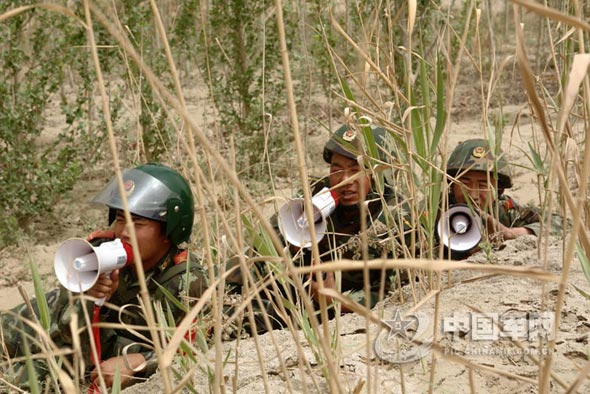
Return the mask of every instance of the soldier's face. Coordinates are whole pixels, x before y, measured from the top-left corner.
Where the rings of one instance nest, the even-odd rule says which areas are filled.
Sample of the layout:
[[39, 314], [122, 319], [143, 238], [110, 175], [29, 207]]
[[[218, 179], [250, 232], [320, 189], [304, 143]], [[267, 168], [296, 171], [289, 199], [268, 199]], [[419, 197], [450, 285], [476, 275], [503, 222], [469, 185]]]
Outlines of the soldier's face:
[[[483, 210], [487, 209], [492, 206], [493, 200], [495, 193], [492, 185], [495, 184], [494, 178], [492, 175], [489, 180], [492, 184], [488, 183], [488, 176], [486, 172], [476, 171], [468, 171], [459, 178], [459, 184], [453, 183], [451, 187], [451, 190], [456, 202], [465, 204], [472, 203], [477, 207]], [[466, 200], [466, 198], [470, 200], [470, 202]]]
[[[170, 246], [170, 242], [163, 231], [161, 222], [144, 218], [139, 216], [132, 215], [133, 222], [139, 250], [141, 257], [144, 270], [148, 270], [155, 267], [160, 260], [166, 255]], [[124, 212], [118, 210], [114, 224], [114, 231], [117, 238], [130, 243], [130, 234], [127, 228]]]
[[331, 160], [329, 180], [331, 187], [338, 186], [334, 189], [339, 200], [339, 205], [348, 206], [357, 204], [366, 197], [371, 187], [371, 178], [358, 163], [357, 161], [338, 154], [334, 153]]

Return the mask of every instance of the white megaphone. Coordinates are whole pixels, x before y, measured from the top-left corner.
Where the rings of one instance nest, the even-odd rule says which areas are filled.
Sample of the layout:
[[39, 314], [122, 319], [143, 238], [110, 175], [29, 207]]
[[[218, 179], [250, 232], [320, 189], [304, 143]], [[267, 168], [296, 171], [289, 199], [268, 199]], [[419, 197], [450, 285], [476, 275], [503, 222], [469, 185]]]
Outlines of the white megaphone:
[[482, 238], [482, 222], [480, 216], [476, 213], [468, 206], [464, 204], [457, 204], [449, 207], [447, 211], [443, 212], [438, 220], [437, 227], [437, 236], [448, 249], [459, 254], [467, 252], [475, 248], [480, 242]]
[[94, 246], [86, 240], [77, 238], [71, 238], [61, 244], [56, 253], [54, 260], [54, 269], [59, 282], [68, 290], [74, 292], [84, 292], [93, 287], [102, 273], [107, 273], [133, 263], [133, 253], [131, 245], [118, 239], [112, 241], [104, 242], [98, 246]]
[[295, 199], [283, 205], [279, 212], [278, 219], [279, 229], [287, 241], [294, 246], [307, 248], [312, 246], [312, 242], [319, 242], [325, 234], [327, 227], [327, 219], [335, 209], [338, 203], [338, 199], [334, 192], [325, 187], [312, 197], [313, 216], [316, 239], [312, 241], [310, 231], [310, 226], [307, 219], [307, 215], [304, 211], [304, 199]]

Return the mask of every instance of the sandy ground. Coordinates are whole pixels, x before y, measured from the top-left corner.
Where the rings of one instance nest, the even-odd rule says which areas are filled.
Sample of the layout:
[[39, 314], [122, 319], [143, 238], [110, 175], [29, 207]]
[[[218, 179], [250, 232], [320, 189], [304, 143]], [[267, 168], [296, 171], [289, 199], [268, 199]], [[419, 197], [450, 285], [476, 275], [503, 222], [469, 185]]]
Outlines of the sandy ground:
[[[534, 313], [553, 310], [558, 288], [556, 283], [545, 283], [545, 295], [543, 299], [541, 282], [514, 276], [487, 276], [475, 271], [454, 272], [450, 284], [440, 294], [439, 325], [440, 344], [445, 355], [437, 357], [434, 379], [434, 393], [469, 393], [473, 386], [476, 393], [534, 393], [538, 391], [538, 368], [535, 360], [546, 343], [541, 334], [546, 331], [534, 332], [534, 327], [544, 315], [537, 317]], [[301, 332], [297, 341], [302, 347], [306, 361], [300, 366], [296, 343], [289, 332], [273, 331], [257, 338], [264, 367], [259, 367], [256, 343], [251, 339], [224, 343], [224, 354], [231, 354], [224, 370], [224, 379], [228, 387], [243, 393], [265, 393], [265, 384], [273, 393], [294, 392], [328, 392], [328, 387], [315, 362], [311, 351]], [[402, 382], [406, 393], [427, 393], [433, 354], [428, 351], [423, 359], [400, 366], [383, 361], [375, 355], [375, 341], [384, 339], [388, 333], [371, 323], [367, 332], [365, 320], [358, 315], [348, 314], [341, 317], [338, 323], [340, 335], [338, 346], [333, 353], [337, 360], [338, 380], [344, 392], [353, 393], [357, 387], [370, 384], [374, 392], [402, 393]], [[580, 268], [576, 260], [572, 266], [554, 352], [550, 393], [564, 392], [563, 384], [569, 384], [577, 377], [578, 371], [587, 361], [590, 303], [573, 287], [588, 288]], [[505, 248], [493, 254], [498, 264], [526, 267], [543, 267], [545, 262], [538, 259], [536, 241], [533, 235], [506, 242]], [[496, 339], [493, 333], [476, 325], [476, 321], [482, 322], [483, 313], [493, 321], [516, 321], [521, 317], [529, 324], [528, 329], [509, 328], [507, 323], [501, 331], [498, 327]], [[558, 275], [561, 271], [561, 240], [552, 238], [548, 244], [547, 269]], [[157, 374], [149, 380], [126, 389], [127, 394], [159, 393], [164, 390]], [[395, 294], [383, 304], [383, 319], [392, 320], [397, 310], [407, 314], [411, 305], [399, 303], [399, 295]], [[433, 326], [434, 298], [408, 314], [414, 316], [428, 327]], [[449, 327], [467, 315], [472, 321], [467, 325], [471, 332], [455, 332]], [[207, 387], [207, 374], [197, 370], [193, 382], [195, 387]], [[471, 257], [466, 261], [480, 264], [488, 262], [486, 256], [481, 253]], [[471, 369], [448, 359], [450, 355], [462, 357], [465, 363], [474, 363]], [[505, 335], [521, 338], [522, 349], [518, 347]], [[589, 392], [590, 383], [585, 382], [578, 392]], [[211, 351], [206, 358], [212, 363], [216, 355]], [[493, 368], [504, 373], [489, 372]], [[285, 365], [283, 370], [279, 357]], [[330, 323], [332, 330], [336, 322]]]

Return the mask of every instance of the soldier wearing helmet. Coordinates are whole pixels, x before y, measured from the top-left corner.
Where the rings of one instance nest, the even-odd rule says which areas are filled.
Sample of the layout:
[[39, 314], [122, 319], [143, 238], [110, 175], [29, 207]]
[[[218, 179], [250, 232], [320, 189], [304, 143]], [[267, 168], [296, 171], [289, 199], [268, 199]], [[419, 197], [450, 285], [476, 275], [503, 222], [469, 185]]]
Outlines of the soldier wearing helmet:
[[[129, 227], [133, 225], [148, 290], [152, 299], [161, 303], [167, 316], [173, 316], [177, 323], [184, 317], [184, 311], [170, 299], [171, 294], [177, 301], [187, 297], [199, 297], [207, 286], [206, 275], [195, 257], [189, 256], [186, 247], [192, 231], [194, 212], [194, 203], [189, 184], [176, 170], [160, 164], [148, 163], [122, 172], [124, 190], [119, 190], [117, 180], [113, 179], [92, 201], [109, 208], [108, 222], [112, 229], [94, 232], [86, 239], [94, 245], [119, 238], [123, 243], [132, 242]], [[145, 337], [134, 331], [122, 328], [100, 328], [100, 369], [107, 387], [112, 386], [117, 370], [123, 387], [135, 383], [138, 377], [144, 378], [155, 372], [158, 365], [153, 351], [146, 344]], [[146, 326], [144, 315], [138, 303], [140, 287], [134, 264], [124, 268], [100, 275], [97, 281], [85, 294], [96, 299], [104, 298], [108, 303], [97, 309], [100, 323], [124, 324], [135, 327]], [[84, 327], [84, 313], [80, 300], [72, 297], [67, 289], [61, 287], [46, 294], [52, 321], [48, 334], [58, 347], [73, 347], [73, 334], [70, 329], [72, 316], [78, 315], [78, 327]], [[25, 351], [22, 335], [16, 327], [26, 327], [25, 332], [34, 336], [34, 330], [22, 323], [21, 317], [31, 318], [30, 313], [24, 305], [13, 309], [13, 313], [1, 317], [6, 353], [4, 357], [17, 357]], [[88, 350], [90, 338], [85, 329], [79, 338], [85, 364], [90, 370], [90, 381], [98, 387], [99, 381], [97, 367]], [[6, 376], [15, 376], [15, 383], [26, 389], [28, 382], [26, 366], [15, 363], [15, 373]], [[37, 376], [46, 377], [49, 373], [47, 364], [42, 361], [35, 361]], [[121, 194], [125, 195], [132, 222], [127, 225], [123, 209]], [[28, 341], [32, 353], [43, 351], [34, 342]], [[33, 300], [33, 309], [38, 313], [37, 301]], [[118, 309], [124, 306], [126, 312], [121, 315]]]
[[[501, 150], [496, 156], [485, 139], [470, 139], [459, 144], [452, 152], [447, 163], [447, 173], [450, 179], [449, 204], [467, 204], [479, 212], [485, 219], [488, 234], [498, 237], [503, 240], [514, 239], [520, 236], [530, 234], [538, 235], [540, 230], [540, 222], [541, 218], [539, 210], [519, 205], [510, 197], [504, 194], [505, 190], [512, 187], [512, 180], [508, 163]], [[498, 216], [494, 215], [498, 204]]]
[[[290, 246], [296, 264], [301, 265], [319, 264], [337, 259], [363, 260], [363, 240], [361, 236], [362, 215], [365, 215], [367, 229], [365, 238], [368, 244], [368, 259], [395, 257], [408, 253], [409, 242], [406, 237], [409, 225], [407, 204], [394, 190], [390, 180], [384, 173], [391, 171], [394, 147], [392, 138], [384, 128], [372, 126], [354, 126], [343, 125], [334, 132], [324, 146], [323, 159], [330, 165], [329, 176], [314, 180], [310, 188], [313, 196], [326, 187], [332, 191], [339, 203], [327, 219], [327, 234], [317, 243], [321, 262], [312, 262], [311, 249]], [[367, 302], [372, 307], [380, 300], [380, 295], [389, 290], [389, 280], [393, 272], [378, 270], [369, 271], [371, 288], [368, 295], [364, 289], [364, 275], [361, 265], [358, 271], [342, 271], [340, 290], [353, 300], [364, 306]], [[335, 275], [328, 271], [325, 275], [325, 286], [335, 288]], [[316, 301], [318, 284], [312, 275], [310, 282], [310, 294]], [[271, 220], [275, 228], [280, 231], [276, 215]], [[341, 309], [346, 312], [346, 306]]]
[[[407, 237], [409, 225], [407, 203], [394, 191], [391, 179], [383, 173], [391, 172], [394, 146], [391, 136], [384, 128], [370, 126], [354, 126], [343, 125], [334, 132], [324, 146], [323, 158], [330, 166], [329, 176], [321, 178], [314, 178], [310, 187], [312, 196], [316, 196], [327, 187], [338, 202], [327, 219], [327, 228], [324, 236], [317, 242], [320, 261], [312, 262], [312, 248], [288, 243], [286, 234], [281, 233], [279, 213], [269, 220], [277, 233], [282, 235], [284, 244], [288, 245], [295, 265], [304, 266], [340, 259], [363, 260], [365, 245], [368, 259], [395, 257], [410, 254], [408, 250], [410, 243]], [[370, 293], [365, 292], [363, 266], [359, 263], [359, 270], [341, 272], [340, 290], [348, 297], [363, 306], [367, 304], [372, 307], [388, 292], [393, 271], [369, 270]], [[239, 268], [239, 260], [236, 256], [228, 262], [227, 268], [231, 273], [226, 280], [230, 287], [229, 292], [238, 292], [242, 287], [244, 275]], [[283, 316], [272, 308], [274, 296], [262, 300], [262, 305], [254, 305], [255, 310], [265, 310], [273, 322], [274, 329], [284, 325]], [[257, 262], [251, 272], [252, 276], [261, 283], [267, 282], [271, 264]], [[315, 275], [303, 280], [309, 287], [309, 294], [315, 301], [319, 301], [318, 288]], [[323, 276], [325, 287], [336, 288], [335, 274], [327, 271]], [[259, 333], [268, 329], [259, 314], [256, 325]], [[286, 294], [297, 294], [289, 285], [280, 289]], [[362, 214], [365, 214], [366, 232], [362, 234]], [[332, 299], [327, 299], [328, 306], [332, 304]], [[342, 305], [342, 311], [347, 312], [346, 306]], [[301, 191], [295, 197], [302, 198]], [[232, 311], [228, 310], [226, 315], [232, 315]], [[242, 322], [246, 327], [249, 322]], [[330, 309], [331, 315], [335, 309]], [[240, 334], [234, 332], [229, 335]]]

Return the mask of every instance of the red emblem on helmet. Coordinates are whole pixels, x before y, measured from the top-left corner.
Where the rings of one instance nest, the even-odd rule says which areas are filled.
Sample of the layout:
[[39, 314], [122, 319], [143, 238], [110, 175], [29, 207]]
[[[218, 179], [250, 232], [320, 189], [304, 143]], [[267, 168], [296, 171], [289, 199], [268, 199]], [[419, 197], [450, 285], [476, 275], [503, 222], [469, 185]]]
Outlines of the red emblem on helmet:
[[353, 140], [356, 136], [356, 131], [352, 129], [348, 129], [343, 135], [343, 138], [344, 140], [349, 142]]
[[472, 156], [476, 158], [481, 158], [484, 156], [485, 152], [484, 147], [480, 146], [478, 146], [474, 148], [472, 152]]
[[127, 196], [130, 196], [133, 192], [135, 188], [135, 184], [133, 180], [127, 180], [124, 184], [124, 190]]

